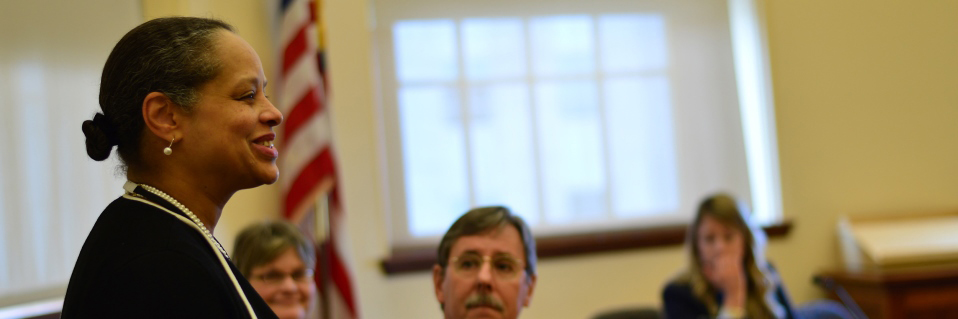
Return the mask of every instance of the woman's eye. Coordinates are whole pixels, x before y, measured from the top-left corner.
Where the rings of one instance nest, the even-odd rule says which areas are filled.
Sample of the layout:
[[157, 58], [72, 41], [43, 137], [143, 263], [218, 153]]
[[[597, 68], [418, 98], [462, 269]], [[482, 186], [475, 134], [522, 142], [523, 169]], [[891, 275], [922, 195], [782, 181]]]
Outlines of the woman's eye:
[[250, 92], [240, 97], [240, 100], [254, 99], [255, 97], [255, 92]]

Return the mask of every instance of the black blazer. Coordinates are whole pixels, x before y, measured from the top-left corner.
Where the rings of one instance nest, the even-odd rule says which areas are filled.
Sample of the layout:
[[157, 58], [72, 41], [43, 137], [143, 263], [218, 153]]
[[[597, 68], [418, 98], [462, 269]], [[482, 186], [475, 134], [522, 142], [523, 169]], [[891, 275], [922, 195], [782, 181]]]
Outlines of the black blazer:
[[[62, 319], [86, 318], [250, 318], [249, 313], [232, 281], [203, 235], [179, 219], [155, 207], [122, 197], [112, 202], [100, 215], [83, 246], [70, 279], [62, 310]], [[258, 318], [278, 318], [232, 263], [227, 262]], [[149, 199], [164, 206], [172, 206], [151, 194], [142, 194]]]
[[[662, 293], [662, 297], [664, 306], [664, 314], [666, 319], [698, 319], [702, 318], [707, 319], [711, 318], [705, 303], [695, 296], [689, 283], [685, 282], [672, 281], [666, 285]], [[791, 303], [780, 281], [776, 285], [775, 298], [785, 311], [786, 319], [793, 319], [797, 318], [795, 314]], [[720, 292], [714, 296], [716, 303], [720, 305], [724, 299]], [[773, 267], [769, 266], [770, 270], [774, 274], [773, 278], [778, 278]]]

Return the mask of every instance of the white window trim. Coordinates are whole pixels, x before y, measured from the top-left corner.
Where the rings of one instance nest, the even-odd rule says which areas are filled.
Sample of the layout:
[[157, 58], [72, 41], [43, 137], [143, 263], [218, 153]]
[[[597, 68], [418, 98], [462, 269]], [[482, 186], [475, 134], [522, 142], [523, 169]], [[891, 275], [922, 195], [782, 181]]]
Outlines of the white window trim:
[[745, 141], [745, 145], [752, 196], [751, 206], [754, 211], [767, 213], [754, 216], [760, 224], [767, 225], [780, 222], [783, 217], [781, 198], [781, 189], [773, 94], [767, 44], [767, 36], [764, 12], [764, 0], [729, 0], [730, 23], [739, 98]]
[[[728, 4], [735, 72], [748, 169], [753, 211], [765, 213], [754, 218], [762, 225], [778, 224], [783, 220], [780, 179], [774, 109], [764, 15], [764, 0], [727, 0]], [[403, 174], [402, 161], [390, 158], [402, 158], [401, 135], [392, 133], [400, 132], [398, 107], [388, 107], [386, 101], [397, 101], [398, 78], [391, 78], [378, 81], [392, 81], [391, 90], [385, 90], [378, 84], [377, 105], [380, 110], [379, 122], [382, 126], [380, 142], [385, 155], [382, 161], [386, 218], [391, 226], [391, 240], [394, 247], [419, 247], [435, 245], [440, 236], [417, 238], [402, 237], [397, 234], [408, 234], [408, 218], [405, 212], [407, 205], [403, 179], [395, 177]], [[378, 10], [387, 17], [379, 20], [388, 20], [395, 16], [401, 16], [405, 19], [451, 19], [459, 21], [465, 18], [502, 15], [511, 16], [540, 16], [546, 14], [537, 8], [517, 7], [506, 1], [491, 0], [489, 6], [509, 9], [471, 11], [456, 7], [454, 1], [419, 12], [412, 12], [400, 5], [398, 10]], [[551, 226], [546, 235], [604, 232], [623, 229], [623, 227], [600, 222], [563, 226]], [[648, 224], [652, 227], [686, 224], [691, 216], [678, 214], [643, 217], [642, 224]], [[605, 11], [595, 11], [587, 2], [554, 9], [556, 15], [572, 13], [597, 15], [610, 13]], [[395, 69], [395, 60], [392, 52], [374, 52], [377, 75], [382, 76], [379, 70]], [[383, 24], [376, 20], [374, 31], [374, 43], [392, 43], [391, 25]], [[381, 2], [390, 0], [373, 0]]]

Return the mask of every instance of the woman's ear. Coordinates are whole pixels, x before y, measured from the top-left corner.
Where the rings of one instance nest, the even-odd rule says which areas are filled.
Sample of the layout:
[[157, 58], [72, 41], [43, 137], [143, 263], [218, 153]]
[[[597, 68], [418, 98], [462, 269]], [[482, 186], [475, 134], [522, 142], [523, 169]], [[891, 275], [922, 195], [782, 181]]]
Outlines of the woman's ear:
[[156, 136], [166, 141], [171, 141], [177, 137], [179, 115], [177, 106], [164, 93], [156, 92], [151, 92], [144, 98], [142, 106], [142, 114], [146, 127]]

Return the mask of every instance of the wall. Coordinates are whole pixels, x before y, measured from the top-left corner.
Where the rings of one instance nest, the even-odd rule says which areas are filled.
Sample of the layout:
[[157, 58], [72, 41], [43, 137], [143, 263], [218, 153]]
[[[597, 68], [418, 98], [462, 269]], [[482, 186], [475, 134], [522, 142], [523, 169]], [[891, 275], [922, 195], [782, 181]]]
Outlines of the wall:
[[[816, 271], [840, 266], [834, 227], [840, 214], [903, 213], [918, 211], [956, 210], [958, 202], [958, 144], [952, 140], [958, 136], [958, 58], [958, 2], [853, 1], [810, 1], [767, 1], [765, 7], [777, 113], [784, 210], [796, 226], [788, 239], [774, 240], [769, 248], [796, 302], [821, 297], [821, 291], [810, 283]], [[328, 0], [330, 37], [330, 67], [333, 71], [334, 98], [347, 203], [351, 216], [362, 309], [367, 318], [439, 318], [426, 273], [385, 278], [378, 273], [374, 263], [388, 252], [386, 238], [357, 236], [358, 222], [380, 234], [386, 230], [380, 190], [380, 169], [375, 106], [369, 103], [375, 91], [369, 53], [368, 6], [364, 1]], [[523, 318], [585, 318], [598, 309], [630, 304], [657, 304], [661, 283], [683, 263], [681, 248], [667, 248], [542, 261], [537, 295]]]
[[958, 24], [958, 1], [813, 1], [767, 1], [768, 28], [778, 124], [784, 207], [788, 216], [796, 221], [796, 229], [788, 240], [771, 248], [770, 256], [777, 260], [796, 299], [804, 300], [816, 295], [808, 281], [815, 270], [839, 265], [834, 227], [836, 219], [840, 214], [901, 213], [958, 209], [958, 144], [953, 141], [958, 135]]
[[[775, 95], [785, 215], [796, 224], [788, 238], [772, 241], [769, 251], [796, 301], [805, 301], [822, 296], [809, 280], [816, 271], [840, 266], [834, 231], [836, 219], [842, 214], [900, 213], [958, 209], [958, 124], [958, 18], [958, 2], [930, 1], [805, 0], [801, 1], [765, 1]], [[381, 274], [377, 262], [389, 253], [387, 211], [383, 199], [382, 155], [374, 73], [369, 4], [363, 0], [325, 0], [334, 132], [349, 223], [351, 255], [363, 318], [440, 318], [427, 273], [387, 277]], [[657, 305], [660, 286], [683, 262], [683, 251], [676, 247], [543, 260], [540, 265], [539, 285], [532, 303], [522, 318], [586, 318], [599, 309], [635, 304]], [[267, 62], [271, 50], [264, 17], [262, 2], [209, 0], [171, 8], [180, 14], [205, 10], [236, 25]], [[230, 243], [234, 229], [254, 220], [270, 216], [278, 205], [276, 188], [265, 187], [238, 193], [227, 208], [216, 235]], [[143, 7], [148, 14], [163, 9], [162, 1], [146, 0]]]

